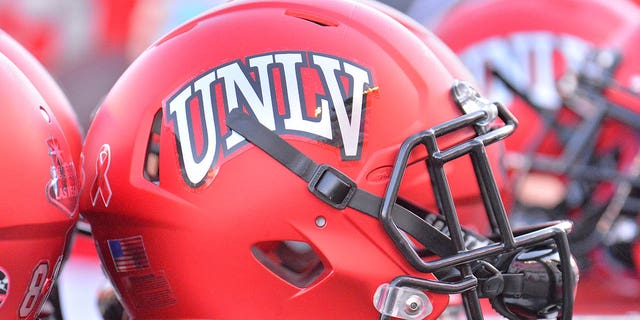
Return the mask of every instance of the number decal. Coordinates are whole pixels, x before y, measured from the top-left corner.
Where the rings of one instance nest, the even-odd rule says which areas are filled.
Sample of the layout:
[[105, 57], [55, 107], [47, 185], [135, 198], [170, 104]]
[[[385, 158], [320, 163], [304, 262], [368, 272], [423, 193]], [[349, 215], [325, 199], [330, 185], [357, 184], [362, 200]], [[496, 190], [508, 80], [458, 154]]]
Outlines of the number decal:
[[46, 261], [41, 261], [39, 265], [35, 269], [32, 276], [30, 283], [20, 308], [19, 313], [20, 318], [24, 318], [28, 316], [38, 304], [39, 297], [41, 296], [43, 288], [46, 282], [47, 276], [49, 269], [49, 263]]

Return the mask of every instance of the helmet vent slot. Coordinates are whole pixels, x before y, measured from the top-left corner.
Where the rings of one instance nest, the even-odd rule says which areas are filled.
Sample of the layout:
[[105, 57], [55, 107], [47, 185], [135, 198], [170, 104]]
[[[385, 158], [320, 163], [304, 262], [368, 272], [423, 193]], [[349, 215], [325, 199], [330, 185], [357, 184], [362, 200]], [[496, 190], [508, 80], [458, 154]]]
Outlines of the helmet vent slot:
[[143, 174], [145, 179], [155, 184], [159, 184], [160, 167], [159, 166], [160, 146], [160, 142], [162, 118], [162, 110], [158, 110], [154, 116], [148, 141], [146, 150], [144, 167], [143, 170]]
[[324, 27], [333, 27], [338, 26], [338, 23], [327, 18], [318, 16], [318, 15], [306, 12], [299, 11], [295, 10], [286, 10], [284, 14], [301, 19], [318, 25]]
[[323, 274], [324, 266], [319, 257], [310, 245], [304, 242], [298, 241], [270, 241], [258, 243], [252, 246], [252, 252], [255, 257], [261, 264], [280, 278], [297, 287], [302, 288], [306, 288], [316, 281]]

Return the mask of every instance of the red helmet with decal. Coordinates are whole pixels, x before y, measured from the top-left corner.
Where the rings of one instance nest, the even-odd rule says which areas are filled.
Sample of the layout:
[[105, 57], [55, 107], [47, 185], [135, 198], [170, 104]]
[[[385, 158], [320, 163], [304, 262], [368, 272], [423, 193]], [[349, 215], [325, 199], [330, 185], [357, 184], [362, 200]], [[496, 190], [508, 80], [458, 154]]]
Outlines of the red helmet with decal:
[[629, 1], [575, 0], [558, 1], [554, 0], [528, 1], [481, 0], [461, 2], [443, 17], [435, 31], [461, 58], [474, 74], [489, 97], [505, 102], [519, 119], [524, 119], [514, 137], [506, 141], [507, 154], [505, 163], [514, 180], [515, 195], [514, 219], [528, 223], [532, 220], [571, 217], [578, 225], [572, 236], [573, 253], [579, 255], [587, 266], [588, 260], [586, 256], [598, 241], [592, 241], [596, 222], [612, 196], [612, 176], [606, 177], [602, 175], [612, 161], [616, 162], [612, 150], [619, 147], [632, 157], [635, 150], [622, 145], [630, 142], [617, 139], [626, 129], [611, 129], [617, 134], [602, 134], [598, 132], [611, 122], [602, 123], [596, 113], [570, 104], [562, 88], [569, 86], [575, 70], [583, 68], [583, 61], [590, 55], [593, 48], [608, 44], [613, 36], [629, 32], [640, 20], [640, 10]]
[[0, 30], [0, 51], [24, 73], [42, 96], [55, 115], [65, 135], [68, 144], [70, 148], [70, 153], [73, 157], [74, 163], [79, 164], [82, 145], [82, 132], [75, 112], [64, 93], [46, 69], [20, 44], [4, 31]]
[[77, 219], [79, 188], [71, 150], [51, 108], [29, 80], [5, 55], [0, 54], [0, 98], [4, 101], [1, 113], [4, 123], [0, 129], [0, 147], [3, 156], [0, 162], [0, 174], [3, 180], [0, 189], [3, 199], [0, 206], [3, 216], [0, 232], [2, 236], [0, 251], [6, 257], [0, 263], [0, 319], [35, 319], [47, 297], [60, 268], [63, 256]]
[[[568, 251], [567, 233], [570, 223], [552, 223], [513, 234], [509, 225], [490, 163], [496, 161], [486, 147], [506, 137], [515, 129], [516, 120], [505, 108], [480, 96], [468, 83], [456, 81], [446, 67], [455, 56], [438, 57], [402, 24], [365, 4], [348, 1], [235, 1], [182, 25], [147, 49], [129, 68], [106, 97], [89, 130], [84, 147], [87, 182], [80, 205], [90, 223], [101, 259], [128, 312], [135, 318], [325, 319], [328, 315], [342, 319], [373, 318], [435, 319], [447, 305], [448, 294], [461, 292], [470, 318], [482, 319], [479, 298], [490, 298], [500, 312], [512, 318], [522, 315], [555, 315], [570, 319], [576, 271]], [[461, 227], [456, 209], [465, 208], [467, 201], [477, 201], [494, 234], [490, 238]], [[541, 285], [550, 289], [542, 294], [535, 288]], [[523, 285], [522, 279], [536, 278]]]

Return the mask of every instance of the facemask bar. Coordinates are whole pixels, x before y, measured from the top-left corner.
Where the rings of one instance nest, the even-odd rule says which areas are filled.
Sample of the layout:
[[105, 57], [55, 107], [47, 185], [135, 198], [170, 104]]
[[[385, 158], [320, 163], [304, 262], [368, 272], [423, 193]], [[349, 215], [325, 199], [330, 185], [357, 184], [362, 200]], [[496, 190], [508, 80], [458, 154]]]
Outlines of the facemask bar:
[[[446, 283], [404, 276], [394, 279], [391, 284], [442, 293], [462, 293], [467, 317], [471, 319], [483, 319], [476, 289], [478, 281], [471, 268], [471, 263], [478, 260], [487, 260], [501, 252], [509, 251], [551, 240], [557, 245], [562, 263], [563, 299], [563, 319], [570, 319], [572, 314], [574, 281], [571, 267], [567, 233], [572, 225], [566, 222], [548, 226], [541, 226], [537, 230], [514, 237], [487, 157], [485, 146], [511, 135], [517, 125], [517, 120], [506, 108], [497, 104], [490, 104], [497, 109], [497, 115], [505, 125], [491, 128], [487, 122], [493, 112], [481, 104], [474, 111], [464, 107], [465, 99], [457, 99], [456, 92], [466, 92], [470, 87], [463, 83], [455, 82], [452, 92], [463, 110], [469, 113], [409, 137], [401, 146], [382, 205], [379, 218], [385, 230], [409, 263], [418, 271], [430, 273], [457, 266], [461, 273], [463, 280], [455, 283]], [[431, 261], [422, 259], [406, 235], [399, 229], [394, 220], [391, 211], [397, 199], [402, 177], [406, 168], [411, 151], [421, 145], [426, 147], [428, 154], [427, 165], [439, 211], [445, 218], [450, 234], [451, 240], [457, 252], [455, 255]], [[469, 154], [471, 159], [488, 218], [499, 241], [480, 248], [469, 250], [465, 249], [464, 236], [457, 215], [451, 192], [444, 169], [445, 163]], [[439, 147], [437, 138], [474, 126], [477, 133], [476, 137], [443, 150]], [[390, 319], [385, 314], [379, 319]]]

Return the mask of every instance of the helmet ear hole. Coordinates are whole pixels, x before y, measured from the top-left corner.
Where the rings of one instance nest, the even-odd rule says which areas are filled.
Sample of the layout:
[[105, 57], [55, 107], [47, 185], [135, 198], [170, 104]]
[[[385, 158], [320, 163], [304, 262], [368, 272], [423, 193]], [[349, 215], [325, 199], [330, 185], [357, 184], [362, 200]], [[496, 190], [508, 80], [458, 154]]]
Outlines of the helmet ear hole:
[[302, 288], [306, 288], [318, 280], [325, 270], [324, 265], [317, 254], [309, 244], [301, 241], [268, 241], [253, 245], [251, 250], [254, 256], [261, 264], [280, 278], [297, 287]]

